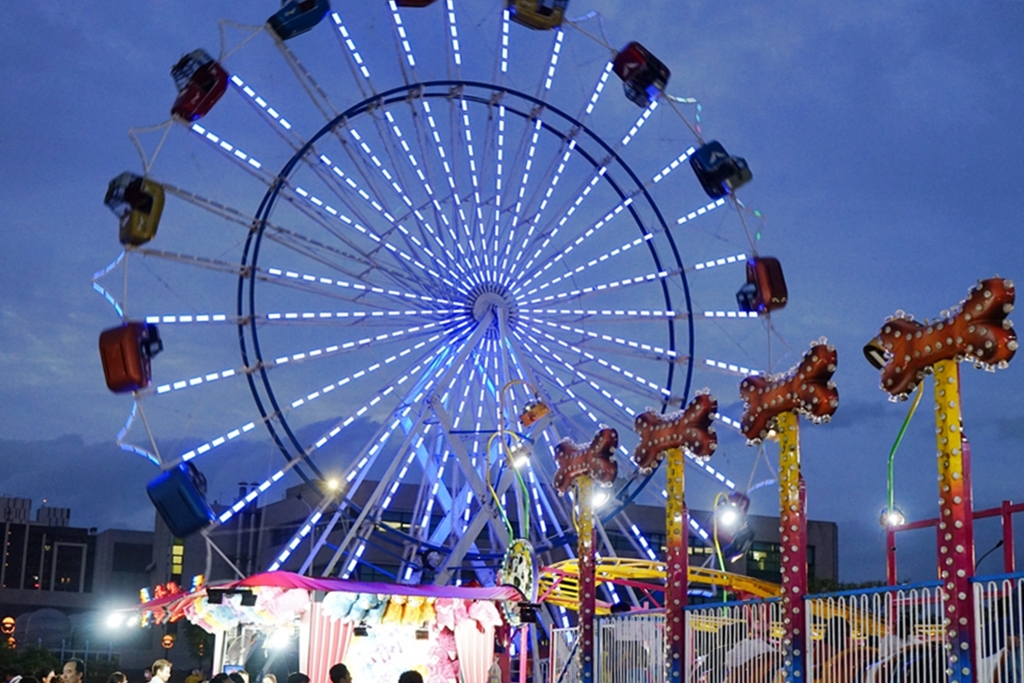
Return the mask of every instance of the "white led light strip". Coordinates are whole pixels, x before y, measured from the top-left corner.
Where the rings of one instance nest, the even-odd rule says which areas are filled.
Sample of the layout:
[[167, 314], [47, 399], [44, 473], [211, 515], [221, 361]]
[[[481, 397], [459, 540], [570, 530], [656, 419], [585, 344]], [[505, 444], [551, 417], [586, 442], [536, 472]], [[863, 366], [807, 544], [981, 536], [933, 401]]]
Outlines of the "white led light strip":
[[[596, 362], [610, 370], [662, 396], [671, 396], [670, 391], [664, 387], [630, 371], [601, 359], [578, 347], [536, 328], [529, 328], [549, 340], [568, 350], [581, 355], [591, 361]], [[635, 412], [587, 376], [578, 370], [573, 365], [562, 359], [531, 335], [527, 334], [528, 338], [549, 353], [579, 378], [627, 413], [631, 417], [635, 417]]]
[[268, 183], [274, 180], [271, 176], [262, 170], [262, 164], [256, 159], [217, 135], [197, 123], [192, 123], [188, 129], [205, 140], [219, 151], [244, 167], [251, 172], [260, 171], [256, 175]]
[[726, 204], [724, 198], [719, 199], [710, 203], [677, 219], [677, 225], [681, 225]]
[[[534, 304], [575, 297], [602, 291], [622, 288], [664, 279], [672, 275], [677, 275], [678, 271], [671, 273], [667, 271], [662, 271], [624, 279], [567, 291], [525, 301], [526, 304]], [[542, 285], [527, 292], [529, 295], [558, 284], [562, 280], [571, 278], [588, 267], [592, 267], [599, 261], [611, 256], [606, 255], [601, 258], [580, 266], [567, 274], [561, 275]]]
[[[223, 524], [269, 488], [274, 483], [281, 479], [287, 471], [293, 468], [313, 452], [321, 447], [364, 414], [374, 405], [406, 381], [439, 354], [444, 347], [442, 346], [424, 361], [413, 368], [400, 379], [377, 393], [371, 400], [333, 428], [311, 446], [307, 448], [302, 458], [294, 458], [284, 467], [276, 472], [243, 498], [238, 501], [218, 517], [218, 523]], [[441, 335], [437, 335], [406, 351], [418, 349], [439, 339]], [[347, 382], [349, 377], [330, 387], [340, 386]], [[365, 373], [361, 371], [350, 377], [355, 378]], [[326, 393], [326, 388], [317, 393]], [[183, 456], [183, 460], [189, 459]]]
[[705, 365], [718, 369], [727, 371], [734, 374], [742, 376], [758, 375], [762, 374], [758, 371], [742, 366], [712, 359], [705, 359]]
[[522, 316], [522, 320], [566, 331], [623, 346], [629, 349], [628, 353], [635, 354], [637, 350], [648, 351], [672, 359], [683, 357], [674, 351], [657, 346], [636, 342], [619, 337], [615, 337], [605, 334], [600, 334], [592, 331], [527, 316]]
[[738, 263], [746, 263], [748, 256], [743, 253], [738, 254], [711, 260], [701, 263], [695, 264], [693, 267], [694, 270], [703, 270], [724, 265]]
[[246, 95], [250, 102], [254, 104], [257, 108], [287, 132], [292, 133], [292, 126], [275, 108], [271, 106], [237, 75], [232, 75], [230, 80], [235, 85], [238, 90]]

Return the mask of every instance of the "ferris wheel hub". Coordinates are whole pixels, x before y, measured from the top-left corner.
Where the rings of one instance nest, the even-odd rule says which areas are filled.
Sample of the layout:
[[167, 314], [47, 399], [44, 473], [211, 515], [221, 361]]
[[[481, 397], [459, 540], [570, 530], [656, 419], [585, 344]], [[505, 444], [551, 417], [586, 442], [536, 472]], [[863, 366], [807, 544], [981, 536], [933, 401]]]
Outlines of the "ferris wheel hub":
[[480, 323], [484, 322], [490, 315], [491, 310], [495, 309], [498, 315], [507, 323], [514, 320], [516, 313], [516, 307], [511, 294], [506, 287], [490, 283], [476, 286], [467, 299], [468, 307], [472, 309], [473, 318]]

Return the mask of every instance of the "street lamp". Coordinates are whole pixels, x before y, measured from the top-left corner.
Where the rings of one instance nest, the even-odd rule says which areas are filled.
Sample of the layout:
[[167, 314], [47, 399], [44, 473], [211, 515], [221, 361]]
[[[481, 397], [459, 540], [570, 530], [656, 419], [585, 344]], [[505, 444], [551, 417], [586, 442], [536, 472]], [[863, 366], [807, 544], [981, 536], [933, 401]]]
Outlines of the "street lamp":
[[890, 503], [890, 507], [885, 508], [881, 511], [879, 520], [881, 525], [886, 528], [893, 527], [902, 526], [906, 520], [905, 516], [901, 510]]
[[[895, 506], [894, 479], [894, 461], [895, 455], [907, 428], [921, 400], [924, 382], [918, 384], [916, 395], [906, 416], [888, 455], [887, 472], [887, 508], [882, 511], [880, 522], [883, 527], [899, 526], [905, 523], [905, 518], [902, 512]], [[877, 369], [881, 369], [884, 365], [886, 353], [876, 340], [872, 340], [863, 349], [865, 356], [871, 365]]]
[[714, 515], [714, 539], [716, 551], [723, 570], [725, 569], [725, 561], [734, 562], [745, 554], [753, 543], [754, 534], [747, 521], [750, 499], [744, 492], [734, 491], [728, 494], [717, 494]]

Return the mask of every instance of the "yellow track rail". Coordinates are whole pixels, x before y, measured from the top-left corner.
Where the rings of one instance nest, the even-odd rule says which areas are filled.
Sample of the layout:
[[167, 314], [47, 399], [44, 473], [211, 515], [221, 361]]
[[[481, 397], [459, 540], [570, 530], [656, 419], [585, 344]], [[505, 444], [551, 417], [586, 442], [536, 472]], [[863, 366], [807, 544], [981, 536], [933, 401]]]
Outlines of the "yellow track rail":
[[[650, 590], [664, 590], [665, 566], [663, 562], [625, 558], [603, 558], [596, 564], [596, 580], [598, 585], [608, 582], [639, 582], [649, 584]], [[547, 602], [575, 610], [578, 602], [578, 565], [576, 559], [569, 559], [544, 568], [540, 577], [540, 593]], [[780, 589], [778, 585], [741, 575], [698, 567], [689, 567], [689, 581], [691, 585], [722, 586], [735, 592], [761, 598], [779, 597]], [[608, 608], [598, 603], [598, 614], [607, 614]]]
[[[663, 562], [624, 558], [604, 558], [596, 563], [596, 585], [608, 582], [629, 582], [645, 584], [652, 590], [664, 590], [665, 566]], [[539, 583], [539, 593], [549, 603], [575, 610], [578, 605], [578, 565], [576, 559], [570, 559], [542, 568]], [[758, 598], [775, 598], [780, 596], [781, 587], [776, 584], [729, 572], [690, 566], [689, 571], [689, 583], [696, 586], [721, 586], [737, 593]], [[840, 601], [811, 599], [811, 608], [815, 616], [824, 621], [834, 616], [842, 616], [849, 622], [855, 635], [864, 636], [880, 636], [886, 633], [884, 621], [867, 612], [852, 609]], [[691, 626], [700, 630], [714, 631], [730, 618], [695, 614], [688, 617]], [[597, 606], [597, 614], [609, 614], [608, 606], [599, 602]], [[816, 632], [811, 635], [816, 639], [821, 635]]]

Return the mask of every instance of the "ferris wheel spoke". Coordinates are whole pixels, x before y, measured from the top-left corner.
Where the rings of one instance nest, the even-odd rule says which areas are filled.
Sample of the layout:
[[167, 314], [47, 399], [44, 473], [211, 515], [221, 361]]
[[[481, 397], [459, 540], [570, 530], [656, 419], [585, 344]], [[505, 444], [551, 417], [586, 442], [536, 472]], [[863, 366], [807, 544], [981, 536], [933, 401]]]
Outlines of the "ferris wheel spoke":
[[[347, 506], [350, 502], [350, 495], [355, 493], [379, 455], [382, 447], [399, 428], [404, 429], [409, 420], [408, 416], [414, 406], [420, 402], [424, 393], [430, 390], [433, 380], [413, 384], [393, 415], [397, 415], [388, 426], [378, 431], [378, 436], [371, 440], [363, 451], [352, 463], [345, 477], [348, 487], [340, 506]], [[388, 493], [381, 494], [384, 485], [389, 482], [382, 479], [377, 488], [377, 497], [385, 495], [376, 514], [376, 521], [380, 522], [380, 516], [390, 504], [397, 490], [397, 485], [405, 475], [413, 456], [411, 455]], [[441, 352], [440, 348], [422, 360], [397, 383], [402, 383], [438, 359]], [[326, 433], [316, 444], [316, 448], [320, 446], [346, 426], [352, 422], [349, 418]], [[328, 567], [327, 574], [345, 551], [345, 545], [338, 547], [334, 557]], [[417, 441], [413, 442], [413, 450], [419, 449], [431, 425], [427, 424]], [[389, 386], [378, 392], [378, 396], [386, 395], [393, 388]], [[364, 518], [370, 506], [366, 504], [360, 518]], [[361, 556], [361, 550], [357, 549], [353, 554], [357, 558]], [[450, 357], [448, 363], [442, 366], [441, 372], [452, 362]], [[349, 573], [356, 566], [352, 563], [348, 569]], [[363, 414], [361, 409], [355, 413], [357, 417]], [[411, 432], [406, 440], [408, 444], [412, 436]], [[365, 543], [360, 540], [360, 547], [365, 547]], [[349, 543], [353, 542], [354, 537], [349, 539]]]
[[[355, 221], [318, 197], [298, 185], [294, 190], [294, 196], [289, 192], [281, 192], [283, 198], [297, 204], [307, 202], [315, 207], [315, 212], [322, 216], [321, 211], [332, 217], [376, 243], [378, 247], [389, 253], [391, 258], [402, 266], [412, 280], [420, 287], [430, 288], [434, 280], [439, 280], [453, 290], [457, 288], [453, 282], [415, 257], [393, 245], [371, 228]], [[341, 233], [332, 228], [328, 228], [332, 234], [343, 240]]]
[[335, 35], [346, 56], [346, 60], [352, 71], [353, 79], [360, 91], [361, 96], [365, 99], [372, 93], [377, 91], [372, 82], [371, 76], [368, 68], [339, 12], [331, 11], [331, 18], [335, 25]]
[[692, 210], [676, 219], [676, 225], [681, 225], [691, 221], [713, 210], [722, 206], [726, 203], [724, 199], [718, 199]]
[[[448, 100], [450, 118], [453, 162], [457, 168], [461, 165], [458, 150], [464, 150], [471, 183], [471, 192], [462, 192], [454, 195], [459, 218], [464, 227], [470, 252], [478, 269], [484, 270], [484, 266], [477, 251], [474, 231], [471, 226], [472, 220], [466, 216], [462, 206], [465, 198], [472, 197], [472, 201], [469, 207], [476, 220], [482, 222], [481, 205], [481, 191], [470, 117], [467, 100], [462, 96], [462, 87], [457, 87]], [[457, 132], [461, 124], [462, 135]], [[462, 139], [461, 145], [455, 141]]]
[[390, 286], [384, 287], [368, 282], [363, 278], [352, 280], [337, 279], [314, 273], [269, 266], [265, 270], [260, 268], [259, 274], [267, 281], [275, 281], [283, 283], [294, 283], [310, 293], [356, 302], [371, 297], [393, 304], [399, 301], [408, 304], [414, 301], [419, 301], [451, 307], [457, 304], [450, 298], [435, 297], [408, 290], [400, 290]]
[[276, 47], [287, 65], [292, 71], [301, 86], [315, 107], [319, 110], [326, 120], [330, 121], [336, 117], [338, 112], [323, 89], [310, 73], [286, 44], [271, 32]]
[[244, 269], [237, 264], [203, 256], [140, 247], [129, 250], [142, 256], [199, 268], [232, 275], [237, 277], [244, 274]]
[[[415, 217], [419, 226], [430, 234], [431, 238], [425, 238], [426, 242], [435, 241], [448, 258], [443, 264], [450, 273], [453, 264], [464, 276], [465, 272], [455, 257], [447, 248], [424, 217], [418, 207], [413, 207], [402, 216], [396, 217], [386, 210], [382, 204], [376, 200], [326, 155], [320, 154], [316, 157], [321, 163], [330, 169], [333, 174], [343, 181], [348, 190], [336, 192], [341, 200], [349, 192], [355, 192], [359, 198], [358, 202], [365, 203], [372, 207], [392, 229], [396, 228], [413, 241], [432, 258], [437, 258], [429, 248], [416, 240], [403, 225], [403, 218], [411, 215]], [[367, 224], [371, 222], [358, 211], [354, 211], [357, 220]], [[376, 236], [379, 237], [377, 251], [390, 232], [386, 231]], [[403, 194], [403, 200], [411, 207], [412, 201]], [[415, 163], [415, 158], [410, 154], [411, 163]], [[432, 193], [428, 183], [427, 186], [428, 192]], [[346, 203], [349, 208], [354, 208], [351, 204]]]
[[[392, 15], [392, 24], [396, 39], [396, 46], [399, 51], [398, 61], [406, 84], [419, 81], [416, 72], [416, 62], [407, 33], [395, 0], [388, 0], [389, 7]], [[406, 65], [412, 75], [410, 76], [406, 71]]]
[[414, 223], [420, 234], [418, 238], [401, 221], [385, 211], [380, 212], [392, 225], [391, 229], [382, 233], [383, 238], [398, 234], [405, 241], [410, 251], [423, 251], [433, 260], [437, 261], [441, 258], [428, 247], [430, 242], [438, 242], [443, 255], [452, 257], [447, 261], [440, 261], [450, 273], [454, 274], [454, 256], [448, 252], [438, 238], [434, 230], [424, 218], [417, 204], [410, 198], [405, 188], [412, 187], [420, 187], [425, 176], [418, 167], [418, 163], [405, 142], [403, 134], [390, 112], [385, 109], [385, 115], [389, 120], [391, 134], [399, 138], [407, 150], [405, 157], [418, 175], [420, 182], [412, 182], [403, 178], [400, 170], [404, 165], [398, 163], [391, 147], [387, 142], [388, 138], [384, 131], [377, 130], [391, 162], [391, 170], [384, 167], [367, 143], [354, 127], [349, 129], [350, 133], [359, 144], [361, 149], [368, 156], [394, 193], [402, 202], [404, 215], [415, 217]]
[[[406, 431], [406, 439], [398, 449], [398, 453], [404, 453], [414, 443], [416, 438], [422, 439], [421, 427], [425, 424], [432, 409], [431, 402], [422, 403], [423, 397], [429, 393], [435, 395], [434, 384], [444, 386], [449, 382], [455, 369], [461, 367], [466, 357], [478, 344], [486, 328], [479, 326], [474, 333], [455, 346], [442, 348], [437, 351], [446, 354], [447, 360], [435, 371], [425, 375], [418, 386], [423, 387], [410, 403], [422, 407], [416, 420], [409, 421]], [[396, 457], [382, 478], [381, 482], [365, 503], [359, 517], [339, 545], [327, 568], [326, 573], [330, 573], [353, 540], [356, 533], [365, 520], [369, 511], [380, 499], [388, 483], [392, 481], [401, 459]], [[362, 546], [357, 546], [341, 576], [347, 577], [358, 563]]]
[[[400, 272], [371, 259], [347, 252], [304, 235], [278, 226], [267, 224], [264, 227], [264, 237], [302, 257], [309, 259], [358, 282], [366, 283], [370, 276], [378, 273], [401, 286], [405, 286], [408, 278], [405, 272]], [[353, 265], [361, 267], [354, 270]]]
[[[508, 270], [509, 275], [514, 274], [519, 264], [521, 256], [530, 243], [541, 221], [542, 216], [551, 198], [555, 192], [571, 157], [577, 145], [576, 138], [581, 129], [581, 124], [576, 123], [573, 127], [562, 139], [562, 154], [560, 159], [556, 156], [552, 158], [551, 165], [545, 178], [538, 189], [545, 188], [544, 194], [540, 199], [536, 209], [531, 211], [532, 217], [529, 222], [529, 228], [523, 238], [522, 245], [518, 251], [512, 265]], [[577, 121], [587, 116], [592, 112], [598, 101], [612, 70], [612, 62], [608, 62], [593, 91], [585, 108], [577, 117]]]
[[562, 317], [563, 322], [574, 322], [578, 323], [588, 321], [611, 324], [662, 323], [672, 320], [683, 320], [689, 317], [686, 313], [669, 310], [649, 309], [595, 309], [520, 308], [520, 312], [540, 315]]
[[[530, 270], [533, 262], [537, 260], [561, 229], [591, 194], [595, 188], [605, 176], [611, 163], [616, 159], [617, 151], [630, 143], [636, 133], [649, 118], [656, 104], [655, 100], [637, 120], [630, 131], [615, 148], [605, 147], [603, 151], [607, 154], [599, 161], [591, 154], [586, 154], [586, 159], [596, 168], [588, 179], [581, 180], [574, 198], [565, 202], [557, 214], [558, 218], [542, 227], [533, 238], [523, 244], [520, 254], [525, 254], [534, 248], [534, 253], [520, 271], [517, 280]], [[535, 250], [534, 247], [541, 237], [545, 238]]]
[[[465, 252], [459, 240], [448, 214], [444, 209], [435, 188], [444, 187], [450, 192], [453, 187], [450, 167], [445, 157], [440, 137], [423, 127], [423, 117], [428, 117], [430, 128], [435, 129], [434, 121], [427, 113], [421, 114], [417, 111], [413, 97], [406, 100], [416, 133], [414, 137], [419, 151], [418, 159], [410, 151], [410, 163], [416, 162], [417, 176], [427, 195], [427, 202], [415, 208], [413, 212], [430, 233], [432, 238], [445, 253], [449, 263], [453, 264], [463, 277], [477, 278], [476, 272], [464, 267], [461, 259], [451, 249], [458, 251], [461, 256], [465, 257]], [[435, 143], [433, 155], [439, 155], [445, 166], [445, 178], [442, 182], [437, 178], [434, 164], [427, 162], [433, 156], [427, 150], [425, 139], [432, 136]], [[428, 205], [437, 222], [436, 232], [422, 214], [422, 209]], [[448, 201], [453, 195], [448, 194], [444, 201]], [[423, 99], [421, 107], [428, 106]]]
[[274, 183], [274, 177], [263, 169], [263, 164], [257, 159], [214, 132], [197, 123], [186, 124], [188, 130], [218, 152], [220, 156], [225, 158], [268, 187]]
[[[634, 190], [601, 218], [588, 226], [582, 226], [576, 234], [562, 237], [567, 244], [555, 257], [547, 261], [532, 275], [519, 285], [524, 289], [551, 267], [566, 258], [571, 252], [606, 226], [623, 211], [631, 206], [638, 197], [647, 192], [650, 186], [658, 182], [666, 176], [693, 152], [692, 146], [667, 166], [645, 185]], [[608, 259], [622, 254], [645, 241], [649, 241], [663, 230], [655, 229], [645, 232], [642, 236], [606, 252], [602, 255], [576, 267], [570, 273], [575, 274], [596, 266], [603, 266]], [[564, 275], [548, 283], [553, 284], [566, 275]], [[544, 287], [531, 289], [528, 293], [532, 293]], [[708, 208], [704, 207], [701, 212], [706, 212]]]
[[681, 363], [687, 360], [688, 356], [679, 353], [673, 349], [667, 349], [660, 346], [634, 340], [628, 340], [622, 337], [597, 332], [552, 321], [533, 318], [523, 315], [521, 320], [548, 328], [559, 330], [563, 333], [570, 333], [577, 336], [575, 343], [582, 347], [594, 348], [595, 355], [603, 356], [609, 354], [615, 354], [635, 359], [639, 358], [660, 363]]
[[[291, 131], [291, 124], [284, 118], [249, 86], [245, 85], [239, 77], [233, 76], [232, 81], [267, 121], [273, 123], [275, 130]], [[329, 164], [326, 156], [319, 154], [313, 145], [305, 159], [308, 165], [321, 180], [335, 191], [339, 198], [343, 197], [346, 193], [333, 176], [324, 172], [320, 164], [310, 159], [316, 159]], [[395, 222], [384, 207], [349, 180], [362, 199], [367, 201], [390, 222]], [[401, 192], [401, 188], [388, 174], [387, 170], [382, 168], [378, 161], [377, 166], [411, 208], [411, 201]], [[293, 134], [287, 135], [282, 134], [295, 151], [305, 142]], [[337, 166], [331, 165], [331, 169], [338, 178], [343, 180], [347, 178]], [[389, 153], [392, 157], [392, 167], [397, 168], [390, 148]], [[357, 215], [358, 219], [366, 222], [366, 218]], [[386, 136], [381, 132], [382, 139], [387, 140]], [[379, 129], [379, 120], [374, 117]], [[399, 136], [402, 134], [393, 126]], [[429, 256], [435, 257], [428, 249]], [[370, 154], [371, 158], [376, 161], [374, 156]], [[378, 197], [380, 192], [375, 190]]]
[[228, 81], [234, 86], [234, 90], [244, 96], [245, 101], [249, 103], [266, 123], [271, 127], [294, 152], [299, 150], [304, 143], [301, 137], [294, 131], [291, 123], [249, 84], [236, 74], [232, 74]]
[[[526, 345], [547, 374], [555, 380], [567, 397], [566, 404], [570, 406], [574, 403], [588, 416], [596, 426], [602, 424], [594, 412], [603, 414], [609, 424], [631, 424], [636, 412], [616, 394], [610, 392], [607, 387], [618, 387], [629, 396], [648, 404], [663, 405], [673, 400], [651, 383], [634, 374], [614, 366], [602, 364], [602, 374], [588, 373], [580, 370], [542, 342], [527, 334], [527, 339], [539, 348], [539, 352]], [[570, 377], [568, 381], [563, 381], [554, 368], [559, 368]], [[595, 400], [584, 401], [585, 395], [596, 395]], [[604, 371], [614, 368], [620, 372], [611, 374]]]
[[[644, 379], [635, 373], [615, 365], [596, 355], [582, 348], [578, 344], [581, 340], [574, 337], [571, 341], [567, 341], [561, 336], [557, 336], [546, 329], [534, 326], [524, 327], [528, 334], [531, 331], [569, 351], [576, 356], [583, 358], [582, 362], [594, 362], [615, 373], [656, 392], [664, 398], [670, 395], [669, 389], [653, 382]], [[624, 346], [640, 349], [645, 344], [624, 340]], [[631, 356], [631, 360], [638, 361], [642, 360], [642, 354], [638, 353]], [[531, 339], [539, 343], [536, 337], [530, 335]], [[651, 363], [647, 363], [647, 367], [653, 367]]]
[[[461, 206], [461, 201], [455, 180], [456, 176], [454, 164], [455, 162], [453, 154], [447, 151], [432, 109], [427, 98], [422, 96], [419, 99], [420, 107], [423, 111], [423, 117], [429, 125], [427, 129], [422, 129], [421, 146], [423, 137], [429, 137], [435, 152], [436, 159], [443, 170], [442, 174], [446, 181], [446, 192], [452, 207], [451, 222], [447, 217], [440, 204], [435, 198], [434, 204], [437, 211], [442, 216], [453, 245], [464, 259], [469, 259], [472, 255], [463, 247], [461, 234], [471, 237], [471, 231]], [[479, 260], [477, 256], [476, 264], [479, 268]], [[451, 224], [457, 220], [458, 225]]]
[[[454, 266], [464, 273], [461, 264], [443, 242], [439, 234], [422, 213], [422, 208], [427, 205], [436, 206], [437, 198], [423, 168], [424, 164], [419, 160], [408, 143], [405, 135], [396, 118], [386, 106], [383, 110], [392, 137], [396, 138], [404, 154], [398, 154], [406, 159], [407, 164], [399, 164], [393, 159], [397, 153], [388, 148], [392, 161], [392, 166], [400, 173], [398, 169], [408, 166], [408, 171], [417, 176], [415, 181], [407, 179], [398, 184], [392, 183], [395, 190], [400, 196], [405, 206], [406, 216], [410, 215], [414, 217], [423, 242], [435, 242], [446, 257], [449, 270]], [[426, 201], [418, 204], [413, 202], [405, 188], [415, 187], [423, 189], [427, 193]], [[399, 230], [405, 230], [400, 222], [397, 226]], [[381, 138], [387, 140], [386, 136], [381, 132]], [[413, 122], [417, 123], [418, 119], [414, 117]], [[421, 249], [428, 250], [425, 245]]]
[[251, 229], [252, 216], [244, 213], [240, 210], [217, 201], [198, 194], [192, 191], [177, 187], [166, 182], [155, 180], [167, 193], [228, 221], [244, 227], [247, 232]]
[[[299, 254], [320, 262], [351, 277], [359, 277], [358, 273], [342, 263], [335, 260], [329, 260], [322, 252], [362, 265], [364, 273], [371, 268], [390, 274], [395, 279], [395, 272], [374, 261], [364, 252], [352, 242], [331, 228], [326, 218], [314, 215], [303, 205], [301, 210], [356, 253], [351, 253], [323, 243], [302, 234], [269, 223], [265, 223], [265, 234], [268, 239]], [[243, 227], [247, 233], [251, 231], [253, 219], [235, 208], [185, 189], [163, 182], [158, 182], [166, 192], [230, 222]]]
[[[280, 193], [282, 199], [289, 203], [331, 236], [355, 252], [353, 256], [298, 232], [283, 228], [272, 228], [267, 238], [298, 253], [303, 253], [316, 260], [336, 268], [347, 275], [358, 275], [354, 271], [327, 258], [321, 251], [336, 256], [350, 257], [355, 263], [366, 267], [361, 273], [376, 271], [387, 276], [393, 281], [404, 286], [411, 280], [418, 287], [425, 286], [428, 281], [422, 280], [409, 262], [420, 263], [411, 256], [392, 247], [389, 251], [398, 254], [392, 259], [398, 262], [399, 270], [383, 265], [375, 256], [387, 243], [373, 231], [300, 186], [293, 189], [286, 189]], [[367, 250], [362, 248], [337, 228], [332, 218], [370, 238], [376, 245]]]
[[670, 390], [660, 386], [626, 369], [605, 360], [564, 341], [537, 330], [543, 336], [550, 341], [583, 358], [580, 364], [595, 363], [601, 367], [601, 375], [583, 372], [534, 336], [527, 334], [528, 338], [544, 351], [549, 357], [575, 376], [575, 381], [568, 386], [578, 383], [586, 385], [616, 406], [615, 410], [624, 411], [632, 417], [634, 411], [617, 397], [612, 395], [605, 387], [610, 386], [617, 387], [644, 400], [660, 403], [673, 400]]
[[[530, 176], [532, 172], [539, 140], [543, 127], [544, 103], [552, 85], [564, 37], [564, 32], [558, 28], [555, 33], [552, 50], [547, 69], [546, 77], [541, 80], [536, 96], [540, 101], [529, 114], [532, 121], [532, 133], [529, 137], [523, 136], [521, 144], [514, 167], [518, 165], [518, 160], [522, 158], [522, 172], [520, 176], [519, 189], [516, 195], [508, 241], [514, 241], [514, 232], [520, 217], [526, 214], [525, 208], [526, 204], [525, 197], [527, 189], [530, 185]], [[540, 192], [543, 188], [543, 184], [538, 184], [534, 192]]]
[[[562, 379], [545, 359], [534, 350], [528, 341], [523, 339], [519, 332], [514, 333], [526, 353], [530, 355], [535, 365], [536, 369], [541, 370], [557, 385], [559, 393], [563, 394], [595, 425], [601, 424], [586, 402], [582, 400], [569, 384]], [[579, 438], [586, 435], [579, 426], [565, 419], [564, 423], [567, 428]]]
[[[428, 347], [434, 349], [419, 360], [397, 380], [385, 381], [384, 386], [373, 394], [369, 401], [363, 404], [344, 419], [339, 421], [310, 445], [305, 446], [298, 459], [304, 461], [358, 419], [364, 416], [382, 400], [423, 371], [443, 353], [443, 349], [436, 346], [441, 336], [433, 336], [368, 367], [310, 393], [295, 399], [285, 409], [265, 419], [280, 419], [284, 414], [297, 409], [310, 402], [363, 377], [369, 376], [395, 360], [414, 351]], [[431, 382], [426, 382], [426, 389], [421, 389], [411, 400], [403, 399], [402, 404], [410, 405], [418, 403], [422, 399], [423, 391], [429, 389]], [[370, 461], [366, 458], [355, 464], [355, 472], [366, 466]], [[423, 382], [413, 382], [410, 394], [424, 386]], [[350, 482], [354, 475], [350, 472], [345, 478]], [[414, 361], [407, 360], [407, 367]]]

